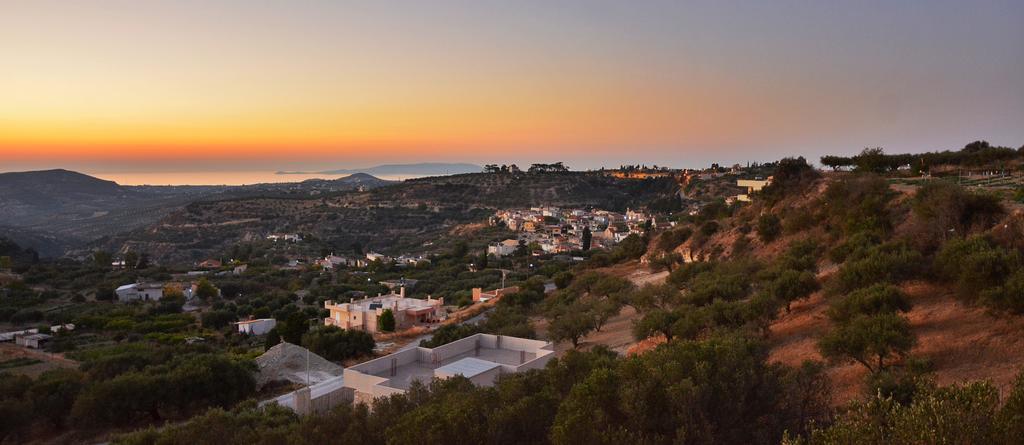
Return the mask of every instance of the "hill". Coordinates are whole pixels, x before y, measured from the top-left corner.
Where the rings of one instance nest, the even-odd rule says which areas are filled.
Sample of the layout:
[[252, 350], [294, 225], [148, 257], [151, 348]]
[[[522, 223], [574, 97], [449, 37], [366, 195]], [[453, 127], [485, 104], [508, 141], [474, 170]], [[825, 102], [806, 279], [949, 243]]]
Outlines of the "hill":
[[281, 183], [240, 186], [126, 186], [67, 170], [49, 170], [0, 174], [0, 235], [6, 236], [27, 247], [32, 247], [45, 256], [59, 256], [70, 250], [80, 248], [95, 240], [149, 225], [194, 201], [205, 199], [230, 199], [255, 196], [289, 196], [318, 194], [380, 187], [394, 183], [366, 174], [356, 174], [332, 180], [317, 179], [296, 183]]
[[[880, 383], [887, 392], [923, 375], [942, 386], [969, 380], [988, 380], [1006, 397], [1022, 369], [1021, 341], [1024, 336], [1023, 298], [1013, 280], [1024, 274], [1020, 257], [1024, 232], [1024, 214], [1011, 202], [984, 191], [970, 191], [938, 179], [922, 186], [892, 185], [879, 176], [836, 173], [816, 177], [812, 174], [754, 195], [754, 203], [727, 208], [711, 205], [687, 221], [691, 237], [667, 246], [684, 261], [666, 280], [672, 286], [679, 286], [684, 300], [695, 293], [714, 295], [714, 303], [703, 308], [728, 325], [730, 317], [744, 318], [728, 313], [731, 304], [752, 304], [764, 295], [777, 295], [785, 289], [772, 282], [781, 264], [814, 262], [815, 278], [820, 288], [793, 301], [790, 310], [779, 310], [763, 328], [771, 362], [797, 367], [807, 360], [825, 363], [835, 407], [872, 395]], [[851, 360], [824, 354], [820, 346], [823, 339], [845, 326], [831, 312], [853, 294], [888, 283], [907, 300], [907, 310], [899, 313], [914, 341], [907, 351], [887, 356], [884, 374]], [[588, 334], [581, 342], [589, 347], [597, 344], [642, 353], [665, 340], [654, 337], [624, 345], [620, 339], [645, 317], [628, 307], [608, 322], [610, 328]], [[631, 279], [645, 272], [664, 251], [663, 234], [652, 240], [645, 258], [649, 265], [630, 263], [600, 270], [604, 273]], [[757, 271], [746, 279], [729, 274], [736, 269]], [[713, 281], [691, 278], [706, 273]], [[747, 289], [735, 291], [733, 279]]]
[[615, 179], [598, 173], [570, 172], [535, 174], [508, 174], [480, 173], [416, 179], [368, 190], [306, 195], [265, 195], [233, 199], [208, 200], [194, 203], [170, 214], [152, 224], [102, 241], [98, 246], [115, 251], [134, 250], [147, 253], [158, 261], [192, 261], [217, 252], [222, 252], [241, 242], [253, 242], [275, 232], [301, 233], [325, 249], [348, 252], [354, 243], [388, 253], [403, 253], [424, 248], [424, 243], [437, 241], [459, 224], [484, 221], [498, 208], [523, 207], [546, 205], [569, 207], [593, 207], [624, 211], [629, 206], [641, 206], [652, 200], [675, 197], [678, 185], [670, 178], [639, 181]]

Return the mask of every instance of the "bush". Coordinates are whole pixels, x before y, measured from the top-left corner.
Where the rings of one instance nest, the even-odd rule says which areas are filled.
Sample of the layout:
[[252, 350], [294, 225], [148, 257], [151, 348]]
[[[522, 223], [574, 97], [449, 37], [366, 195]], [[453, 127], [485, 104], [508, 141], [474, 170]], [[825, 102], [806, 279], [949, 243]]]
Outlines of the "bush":
[[766, 244], [773, 242], [781, 233], [782, 229], [780, 219], [773, 214], [764, 214], [759, 217], [757, 223], [757, 228], [759, 239]]
[[814, 292], [821, 289], [814, 274], [807, 271], [800, 271], [793, 269], [787, 269], [772, 281], [767, 284], [766, 291], [768, 295], [782, 302], [785, 306], [786, 311], [789, 313], [792, 301], [808, 298]]
[[933, 270], [939, 279], [953, 283], [958, 287], [961, 293], [966, 295], [986, 289], [1001, 286], [1012, 273], [1021, 268], [1021, 258], [1019, 253], [995, 245], [986, 238], [977, 236], [966, 239], [954, 239], [944, 245], [935, 258]]
[[429, 348], [433, 348], [444, 345], [463, 338], [479, 333], [480, 329], [475, 325], [467, 324], [452, 324], [445, 325], [437, 329], [429, 340], [422, 340], [419, 346]]
[[304, 335], [302, 341], [303, 346], [320, 356], [333, 361], [340, 361], [372, 354], [375, 342], [372, 336], [366, 332], [355, 330], [344, 330], [335, 326], [321, 326]]
[[207, 328], [214, 329], [219, 329], [229, 325], [230, 323], [235, 321], [236, 317], [233, 312], [225, 310], [215, 310], [202, 314], [202, 325]]
[[393, 332], [396, 328], [396, 321], [393, 312], [389, 309], [385, 309], [378, 318], [378, 328], [383, 332]]
[[831, 286], [833, 293], [845, 293], [878, 283], [897, 283], [917, 276], [923, 268], [923, 259], [921, 254], [900, 243], [889, 243], [867, 249], [861, 258], [853, 259], [848, 259], [839, 270], [833, 280]]
[[883, 284], [878, 284], [869, 287], [856, 290], [831, 305], [827, 313], [828, 317], [835, 323], [846, 323], [860, 315], [872, 315], [886, 313], [908, 312], [912, 307], [900, 290], [895, 286]]
[[916, 343], [916, 338], [910, 330], [908, 320], [891, 312], [872, 315], [861, 315], [830, 331], [819, 340], [818, 346], [824, 356], [835, 362], [849, 362], [854, 361], [861, 364], [873, 373], [885, 370], [888, 359], [903, 357]]

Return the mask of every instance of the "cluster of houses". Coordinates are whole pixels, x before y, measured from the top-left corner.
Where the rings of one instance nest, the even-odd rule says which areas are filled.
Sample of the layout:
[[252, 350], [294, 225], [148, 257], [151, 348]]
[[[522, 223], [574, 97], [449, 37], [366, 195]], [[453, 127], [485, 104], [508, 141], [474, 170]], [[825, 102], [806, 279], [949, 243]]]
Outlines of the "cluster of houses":
[[591, 234], [590, 247], [598, 249], [610, 247], [632, 234], [642, 234], [649, 225], [658, 225], [657, 218], [644, 212], [628, 209], [624, 214], [605, 210], [562, 209], [555, 207], [537, 207], [528, 209], [499, 210], [489, 221], [492, 225], [502, 224], [512, 231], [517, 232], [517, 239], [510, 239], [488, 245], [487, 254], [499, 257], [513, 254], [522, 245], [537, 244], [544, 253], [564, 253], [582, 249], [585, 230]]
[[[338, 256], [333, 253], [315, 261], [315, 264], [326, 270], [332, 270], [339, 267], [358, 268], [366, 267], [373, 262], [386, 263], [392, 263], [400, 267], [417, 266], [430, 263], [429, 259], [423, 256], [407, 255], [403, 255], [396, 257], [392, 257], [382, 254], [373, 252], [369, 252], [361, 257], [352, 257]], [[289, 262], [289, 268], [295, 268], [300, 267], [306, 262], [301, 259], [294, 259]]]

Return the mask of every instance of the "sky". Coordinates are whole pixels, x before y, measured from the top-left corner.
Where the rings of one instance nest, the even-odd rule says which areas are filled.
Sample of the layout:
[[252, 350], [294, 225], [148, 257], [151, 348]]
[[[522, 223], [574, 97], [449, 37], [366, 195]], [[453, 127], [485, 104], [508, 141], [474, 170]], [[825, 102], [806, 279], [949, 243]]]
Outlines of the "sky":
[[644, 1], [490, 0], [374, 1], [100, 1], [0, 0], [0, 171], [63, 168], [108, 175], [189, 172], [317, 170], [412, 162], [532, 163], [560, 161], [579, 169], [635, 163], [688, 167], [774, 160], [787, 155], [853, 154], [870, 145], [896, 152], [954, 149], [976, 139], [1018, 148], [1024, 139], [1024, 1]]

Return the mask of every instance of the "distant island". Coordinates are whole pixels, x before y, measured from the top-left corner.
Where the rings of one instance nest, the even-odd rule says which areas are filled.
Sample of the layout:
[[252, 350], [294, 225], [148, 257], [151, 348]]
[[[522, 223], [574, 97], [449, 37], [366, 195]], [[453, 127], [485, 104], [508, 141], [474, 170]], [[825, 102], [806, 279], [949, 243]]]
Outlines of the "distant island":
[[460, 174], [481, 172], [484, 168], [476, 164], [464, 163], [416, 163], [414, 164], [387, 164], [364, 168], [341, 169], [311, 172], [297, 171], [277, 171], [278, 175], [306, 174], [345, 175], [360, 173], [375, 175], [395, 175], [428, 176]]

